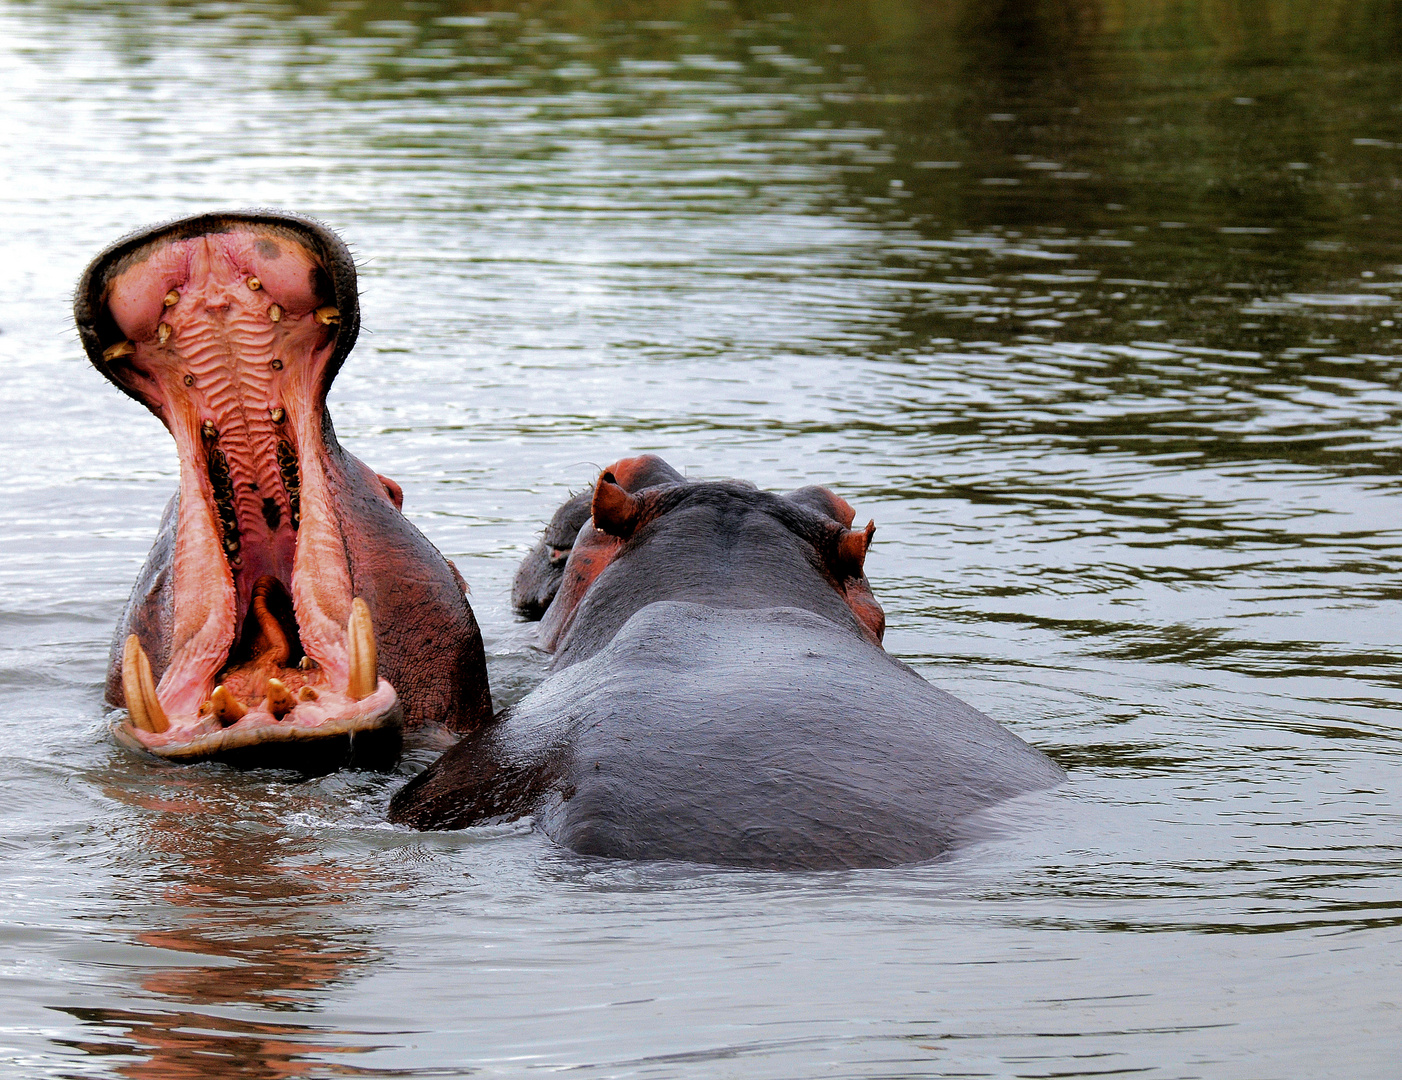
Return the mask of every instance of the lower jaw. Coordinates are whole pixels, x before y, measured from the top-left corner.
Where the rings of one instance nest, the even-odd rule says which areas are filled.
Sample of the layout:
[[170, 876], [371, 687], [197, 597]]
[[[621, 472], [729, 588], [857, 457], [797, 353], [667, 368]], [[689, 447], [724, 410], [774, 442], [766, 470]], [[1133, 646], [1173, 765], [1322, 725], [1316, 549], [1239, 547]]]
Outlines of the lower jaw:
[[[286, 605], [277, 604], [278, 582], [266, 577], [255, 585], [242, 644], [238, 640], [215, 680], [217, 684], [197, 712], [167, 712], [153, 682], [149, 660], [137, 635], [127, 637], [120, 671], [129, 718], [113, 726], [119, 743], [178, 764], [209, 760], [234, 764], [314, 770], [355, 764], [390, 767], [397, 758], [404, 713], [395, 688], [379, 676], [375, 634], [368, 608], [361, 598], [353, 600], [343, 643], [344, 654], [329, 671], [323, 664], [326, 656], [320, 648], [306, 654], [296, 666], [287, 666], [302, 649], [298, 625], [285, 592], [280, 593]], [[175, 686], [166, 700], [187, 701], [190, 694]], [[286, 606], [280, 619], [273, 609]]]
[[195, 727], [173, 727], [159, 734], [141, 730], [127, 720], [112, 725], [116, 741], [131, 749], [147, 752], [176, 764], [212, 761], [244, 767], [272, 767], [311, 771], [327, 771], [343, 767], [391, 768], [397, 758], [402, 735], [403, 711], [397, 695], [387, 682], [381, 679], [375, 692], [344, 713], [331, 717], [276, 717], [251, 713], [227, 729], [208, 721]]

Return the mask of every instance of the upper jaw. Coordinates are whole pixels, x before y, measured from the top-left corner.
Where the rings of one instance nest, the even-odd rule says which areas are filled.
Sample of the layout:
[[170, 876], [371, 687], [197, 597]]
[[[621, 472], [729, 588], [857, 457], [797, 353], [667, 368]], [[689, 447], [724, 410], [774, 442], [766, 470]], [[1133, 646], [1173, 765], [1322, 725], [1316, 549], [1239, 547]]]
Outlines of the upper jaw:
[[124, 392], [150, 407], [139, 391], [117, 377], [119, 371], [102, 354], [123, 339], [107, 308], [106, 290], [110, 277], [153, 245], [224, 233], [241, 227], [258, 226], [282, 230], [296, 237], [324, 268], [331, 284], [331, 302], [340, 312], [334, 351], [326, 367], [322, 396], [356, 341], [360, 324], [355, 263], [350, 251], [334, 232], [309, 217], [282, 210], [247, 209], [218, 211], [168, 221], [132, 232], [107, 247], [94, 258], [80, 278], [74, 296], [74, 318], [84, 349], [93, 365]]
[[88, 356], [105, 376], [156, 413], [174, 436], [180, 456], [181, 482], [169, 573], [175, 598], [161, 650], [164, 670], [153, 673], [143, 641], [135, 633], [123, 644], [121, 690], [130, 715], [122, 740], [168, 757], [188, 759], [261, 743], [338, 736], [395, 725], [402, 714], [394, 689], [377, 675], [373, 627], [365, 603], [357, 601], [332, 499], [334, 438], [324, 411], [325, 393], [358, 327], [353, 264], [338, 238], [304, 218], [243, 212], [189, 218], [128, 237], [97, 257], [80, 284], [75, 313]]

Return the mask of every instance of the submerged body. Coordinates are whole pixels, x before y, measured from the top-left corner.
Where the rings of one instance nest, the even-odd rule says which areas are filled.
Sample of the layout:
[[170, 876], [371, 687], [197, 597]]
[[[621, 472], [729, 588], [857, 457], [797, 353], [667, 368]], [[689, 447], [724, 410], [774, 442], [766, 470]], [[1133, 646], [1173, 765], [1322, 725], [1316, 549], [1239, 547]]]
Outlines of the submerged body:
[[987, 717], [928, 683], [880, 647], [884, 618], [861, 569], [873, 529], [851, 530], [851, 507], [822, 487], [777, 496], [737, 483], [668, 482], [631, 492], [615, 478], [636, 471], [635, 458], [604, 473], [592, 495], [592, 521], [580, 528], [542, 627], [542, 642], [556, 653], [549, 678], [521, 702], [453, 748], [394, 797], [390, 820], [422, 828], [456, 828], [531, 812], [551, 838], [580, 854], [774, 868], [825, 868], [897, 865], [936, 857], [957, 842], [970, 813], [1006, 798], [1055, 785], [1065, 776], [1054, 763]]
[[80, 281], [74, 313], [87, 354], [106, 377], [157, 415], [176, 440], [181, 480], [118, 628], [108, 677], [107, 700], [128, 709], [129, 720], [116, 728], [119, 740], [176, 761], [216, 758], [242, 763], [297, 766], [392, 763], [402, 723], [436, 721], [466, 732], [492, 714], [481, 639], [457, 572], [400, 513], [401, 492], [339, 446], [325, 404], [326, 393], [358, 334], [354, 262], [338, 237], [308, 219], [269, 213], [220, 213], [162, 225], [119, 241], [96, 259]]

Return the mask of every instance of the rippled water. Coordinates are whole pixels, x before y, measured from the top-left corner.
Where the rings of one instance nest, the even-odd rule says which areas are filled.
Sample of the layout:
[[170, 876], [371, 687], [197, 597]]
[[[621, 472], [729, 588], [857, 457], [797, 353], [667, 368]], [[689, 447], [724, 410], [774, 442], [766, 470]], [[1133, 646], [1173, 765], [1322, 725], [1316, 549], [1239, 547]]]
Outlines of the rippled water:
[[[8, 3], [0, 3], [0, 341], [7, 421], [0, 433], [0, 896], [0, 1064], [17, 1077], [451, 1076], [569, 1069], [586, 1076], [929, 1076], [1378, 1077], [1395, 1075], [1402, 1034], [1402, 825], [1399, 819], [1402, 391], [1402, 21], [1387, 3], [900, 2], [752, 3]], [[1005, 834], [931, 867], [809, 876], [607, 864], [569, 856], [523, 826], [425, 837], [380, 823], [390, 793], [433, 754], [416, 748], [395, 775], [341, 774], [317, 780], [139, 761], [107, 738], [101, 688], [109, 636], [177, 474], [171, 439], [89, 368], [70, 325], [67, 294], [87, 258], [120, 232], [169, 215], [254, 203], [286, 206], [327, 219], [362, 258], [365, 331], [331, 398], [343, 442], [406, 489], [406, 510], [470, 580], [500, 704], [541, 679], [544, 661], [507, 605], [511, 572], [555, 504], [619, 455], [652, 449], [695, 476], [742, 476], [774, 490], [826, 481], [880, 526], [868, 569], [889, 616], [888, 647], [1070, 767], [1071, 783], [1003, 812]]]

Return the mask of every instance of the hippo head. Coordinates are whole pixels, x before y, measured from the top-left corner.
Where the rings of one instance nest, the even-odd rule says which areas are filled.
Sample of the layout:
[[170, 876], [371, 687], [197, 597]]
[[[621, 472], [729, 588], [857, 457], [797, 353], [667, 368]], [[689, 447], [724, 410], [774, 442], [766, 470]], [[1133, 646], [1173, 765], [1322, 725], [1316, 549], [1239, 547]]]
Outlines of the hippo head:
[[[517, 613], [531, 619], [540, 620], [553, 601], [564, 575], [564, 569], [580, 531], [591, 518], [593, 489], [575, 494], [557, 509], [540, 540], [520, 565], [513, 581], [512, 602]], [[610, 468], [616, 483], [629, 492], [661, 484], [684, 483], [685, 478], [659, 456], [648, 454], [618, 461]]]
[[[573, 540], [557, 588], [541, 622], [541, 646], [557, 653], [557, 663], [578, 660], [611, 634], [616, 622], [652, 599], [690, 597], [704, 602], [723, 593], [725, 606], [801, 606], [849, 624], [874, 644], [882, 642], [886, 619], [864, 573], [865, 557], [875, 531], [874, 521], [854, 531], [854, 508], [827, 488], [814, 486], [775, 496], [738, 481], [692, 482], [664, 477], [648, 485], [636, 482], [639, 475], [658, 477], [653, 458], [623, 459], [602, 472], [590, 494], [590, 515]], [[588, 642], [571, 639], [577, 614], [587, 602], [595, 608], [591, 626], [611, 627], [601, 634], [591, 629]]]
[[79, 281], [75, 319], [88, 356], [105, 377], [156, 415], [176, 440], [181, 482], [119, 628], [108, 677], [108, 700], [129, 710], [118, 739], [177, 761], [214, 757], [247, 763], [303, 764], [305, 758], [343, 755], [354, 746], [397, 745], [399, 723], [432, 720], [466, 731], [491, 713], [481, 638], [456, 571], [401, 514], [402, 492], [339, 447], [326, 406], [328, 388], [357, 338], [359, 316], [354, 263], [340, 238], [305, 217], [257, 212], [205, 214], [155, 227], [122, 239], [96, 258]]

